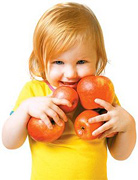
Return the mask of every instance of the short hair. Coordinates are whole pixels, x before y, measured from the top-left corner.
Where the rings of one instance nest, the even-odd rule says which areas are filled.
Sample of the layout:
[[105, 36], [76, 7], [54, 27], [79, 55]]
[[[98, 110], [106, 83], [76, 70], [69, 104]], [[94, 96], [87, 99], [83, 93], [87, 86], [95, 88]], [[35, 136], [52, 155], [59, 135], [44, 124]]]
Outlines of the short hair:
[[94, 45], [96, 49], [97, 57], [96, 70], [97, 68], [97, 76], [103, 71], [105, 67], [107, 62], [107, 58], [104, 44], [104, 40], [102, 30], [100, 25], [96, 17], [90, 8], [84, 5], [76, 3], [61, 3], [54, 6], [45, 12], [40, 19], [37, 24], [34, 32], [33, 41], [33, 50], [30, 57], [29, 62], [29, 67], [30, 73], [32, 77], [41, 77], [42, 79], [46, 79], [46, 68], [48, 60], [57, 56], [66, 51], [73, 46], [77, 42], [82, 42], [85, 40], [90, 40]]

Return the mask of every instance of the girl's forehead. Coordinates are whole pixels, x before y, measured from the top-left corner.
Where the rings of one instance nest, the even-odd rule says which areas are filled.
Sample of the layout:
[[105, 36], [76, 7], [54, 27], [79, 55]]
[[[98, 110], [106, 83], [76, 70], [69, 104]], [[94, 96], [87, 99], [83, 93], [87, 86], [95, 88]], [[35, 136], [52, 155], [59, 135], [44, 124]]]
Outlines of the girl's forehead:
[[51, 60], [54, 59], [63, 60], [64, 58], [64, 60], [69, 58], [72, 59], [76, 60], [81, 59], [85, 59], [89, 58], [88, 59], [96, 56], [96, 51], [93, 45], [93, 43], [90, 43], [88, 40], [87, 42], [79, 43], [77, 43], [72, 47], [63, 52], [62, 52], [51, 59]]
[[62, 56], [60, 55], [68, 52], [69, 53], [77, 53], [76, 55], [80, 56], [84, 56], [89, 55], [87, 54], [93, 51], [96, 51], [96, 47], [94, 41], [92, 40], [85, 40], [87, 39], [80, 41], [74, 41], [74, 43], [70, 44], [72, 45], [67, 48], [66, 47], [62, 50], [58, 52], [58, 50], [56, 53], [56, 48], [54, 54], [53, 54], [54, 56], [53, 57], [59, 56], [57, 57]]

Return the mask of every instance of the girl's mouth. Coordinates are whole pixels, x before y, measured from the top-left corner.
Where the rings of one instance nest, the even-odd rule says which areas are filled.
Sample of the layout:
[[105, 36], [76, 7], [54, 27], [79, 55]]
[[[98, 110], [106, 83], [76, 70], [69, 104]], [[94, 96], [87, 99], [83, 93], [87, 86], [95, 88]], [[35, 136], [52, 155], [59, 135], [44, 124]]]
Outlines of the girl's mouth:
[[60, 81], [60, 86], [67, 86], [73, 88], [77, 88], [78, 81], [76, 82], [66, 82]]

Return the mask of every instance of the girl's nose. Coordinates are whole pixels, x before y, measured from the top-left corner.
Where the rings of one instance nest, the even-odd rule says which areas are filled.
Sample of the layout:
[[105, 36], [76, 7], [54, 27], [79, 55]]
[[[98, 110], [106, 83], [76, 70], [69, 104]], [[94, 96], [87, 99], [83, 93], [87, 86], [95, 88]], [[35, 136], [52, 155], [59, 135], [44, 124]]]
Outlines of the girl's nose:
[[64, 76], [69, 79], [73, 79], [77, 77], [77, 72], [76, 68], [75, 68], [71, 66], [70, 66], [64, 69]]

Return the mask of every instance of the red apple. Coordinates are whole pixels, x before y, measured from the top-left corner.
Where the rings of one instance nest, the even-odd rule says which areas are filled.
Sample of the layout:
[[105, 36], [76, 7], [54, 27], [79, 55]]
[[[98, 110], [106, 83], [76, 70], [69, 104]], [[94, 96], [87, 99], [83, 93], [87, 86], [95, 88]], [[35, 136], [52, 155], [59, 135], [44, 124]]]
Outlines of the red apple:
[[104, 76], [88, 76], [83, 78], [82, 78], [79, 82], [77, 86], [77, 91], [79, 95], [80, 101], [82, 105], [85, 109], [90, 109], [103, 108], [98, 104], [93, 101], [97, 98], [102, 99], [112, 104], [114, 99], [115, 94], [114, 89], [113, 83], [112, 83], [110, 79]]
[[40, 119], [32, 117], [29, 121], [27, 126], [28, 132], [28, 133], [32, 138], [33, 139], [36, 141], [47, 142], [52, 142], [58, 139], [62, 134], [65, 128], [65, 123], [63, 120], [63, 126], [59, 126], [52, 120], [51, 120], [53, 127], [53, 129], [49, 129], [44, 122]]
[[83, 112], [79, 114], [75, 120], [74, 126], [76, 134], [81, 138], [85, 140], [91, 140], [95, 139], [101, 135], [95, 136], [94, 135], [93, 137], [92, 132], [95, 130], [103, 124], [103, 122], [91, 123], [88, 122], [89, 119], [98, 115], [99, 115], [98, 113], [92, 110], [84, 110]]
[[59, 107], [66, 113], [71, 112], [76, 108], [78, 104], [79, 98], [78, 94], [73, 88], [65, 86], [61, 86], [57, 88], [53, 93], [52, 97], [53, 97], [61, 99], [66, 99], [70, 101], [72, 105], [73, 106], [69, 107], [65, 105], [60, 105]]

